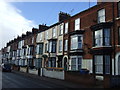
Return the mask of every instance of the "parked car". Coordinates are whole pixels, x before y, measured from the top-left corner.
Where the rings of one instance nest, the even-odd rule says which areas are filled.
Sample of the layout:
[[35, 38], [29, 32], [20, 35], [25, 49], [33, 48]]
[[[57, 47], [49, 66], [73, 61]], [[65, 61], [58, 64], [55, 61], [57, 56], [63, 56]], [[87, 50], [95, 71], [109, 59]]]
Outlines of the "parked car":
[[2, 66], [2, 71], [5, 72], [6, 71], [7, 72], [11, 72], [12, 70], [11, 65], [9, 64], [4, 64], [0, 65]]

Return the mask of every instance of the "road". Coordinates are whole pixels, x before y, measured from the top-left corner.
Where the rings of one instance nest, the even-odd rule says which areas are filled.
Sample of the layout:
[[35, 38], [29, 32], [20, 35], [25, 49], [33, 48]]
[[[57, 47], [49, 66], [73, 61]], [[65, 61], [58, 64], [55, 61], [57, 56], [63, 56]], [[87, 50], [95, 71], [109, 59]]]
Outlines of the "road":
[[28, 75], [27, 73], [27, 75], [23, 73], [21, 74], [22, 73], [10, 72], [3, 72], [2, 75], [2, 88], [83, 88], [82, 86], [78, 85], [75, 84], [75, 86], [73, 83], [67, 82], [60, 80], [52, 79], [44, 77], [34, 76], [36, 75]]

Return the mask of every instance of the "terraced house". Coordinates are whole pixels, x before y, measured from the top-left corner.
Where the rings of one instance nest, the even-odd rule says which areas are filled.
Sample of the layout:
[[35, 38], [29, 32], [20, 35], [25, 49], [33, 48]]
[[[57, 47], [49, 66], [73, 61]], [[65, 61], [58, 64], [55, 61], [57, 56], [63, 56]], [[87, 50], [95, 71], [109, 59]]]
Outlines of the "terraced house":
[[[94, 6], [77, 14], [73, 16], [70, 16], [69, 14], [62, 12], [59, 13], [59, 21], [56, 23], [50, 26], [43, 25], [39, 25], [39, 29], [35, 29], [33, 28], [32, 32], [27, 32], [26, 35], [23, 35], [14, 40], [7, 44], [7, 46], [1, 50], [3, 54], [2, 53], [3, 59], [2, 57], [3, 62], [6, 62], [6, 60], [11, 61], [12, 57], [15, 62], [19, 61], [19, 63], [14, 63], [14, 65], [19, 66], [19, 70], [22, 71], [39, 75], [49, 77], [77, 82], [87, 84], [95, 84], [96, 80], [101, 80], [105, 82], [103, 84], [106, 88], [110, 85], [115, 85], [115, 80], [119, 85], [120, 77], [119, 79], [120, 71], [120, 2], [101, 2], [103, 3], [98, 2], [97, 5]], [[81, 70], [89, 70], [89, 73], [85, 74], [81, 74]], [[18, 45], [17, 49], [13, 46], [14, 47], [10, 46], [13, 44], [17, 46]], [[16, 55], [15, 53], [17, 53], [17, 57]], [[13, 52], [12, 54], [9, 53]], [[11, 58], [10, 57], [11, 54]]]

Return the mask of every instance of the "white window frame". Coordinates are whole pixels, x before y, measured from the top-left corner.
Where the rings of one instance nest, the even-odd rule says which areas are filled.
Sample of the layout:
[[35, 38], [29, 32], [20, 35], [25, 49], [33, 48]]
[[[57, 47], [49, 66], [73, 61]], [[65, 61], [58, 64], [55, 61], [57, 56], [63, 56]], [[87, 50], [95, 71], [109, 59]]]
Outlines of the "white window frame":
[[78, 30], [80, 30], [80, 18], [76, 18], [78, 19], [75, 19], [75, 31]]
[[102, 9], [98, 11], [98, 23], [106, 22], [105, 21], [105, 9]]
[[65, 34], [69, 33], [68, 32], [68, 26], [69, 26], [68, 22], [66, 23], [65, 24]]
[[45, 31], [45, 40], [49, 39], [48, 38], [48, 31]]
[[[70, 61], [69, 66], [70, 64], [69, 70], [74, 71], [79, 71], [82, 67], [82, 63], [83, 57], [81, 56], [70, 56]], [[73, 60], [72, 62], [73, 57], [75, 60], [75, 64], [72, 64]], [[79, 57], [81, 59], [80, 61], [80, 65], [78, 62]], [[75, 66], [75, 69], [73, 69], [73, 66]]]
[[[82, 49], [83, 43], [83, 35], [73, 35], [75, 36], [71, 36], [71, 50], [77, 49]], [[78, 42], [78, 37], [81, 37], [82, 41], [81, 39], [81, 42]], [[79, 43], [81, 43], [81, 47], [79, 48], [78, 45], [79, 47]], [[76, 38], [76, 43], [75, 41]], [[76, 48], [75, 46], [76, 44]]]
[[59, 36], [60, 35], [64, 34], [63, 33], [63, 29], [64, 25], [62, 24], [60, 24]]
[[64, 51], [67, 51], [68, 49], [68, 40], [66, 38], [65, 42]]
[[55, 37], [56, 37], [56, 30], [55, 26], [52, 30], [52, 36]]
[[96, 55], [94, 56], [95, 64], [95, 73], [98, 74], [103, 74], [103, 55]]
[[[95, 43], [94, 47], [95, 46], [96, 47], [109, 46], [110, 46], [110, 37], [111, 33], [110, 35], [110, 29], [108, 28], [104, 28], [106, 29], [102, 29], [95, 31], [94, 41]], [[107, 30], [107, 34], [106, 32]], [[104, 46], [103, 44], [104, 42]], [[104, 37], [103, 38], [103, 36], [104, 36]]]
[[62, 40], [59, 40], [59, 52], [62, 52], [62, 44], [63, 46], [62, 42], [63, 44]]
[[40, 41], [42, 41], [42, 33], [40, 33]]

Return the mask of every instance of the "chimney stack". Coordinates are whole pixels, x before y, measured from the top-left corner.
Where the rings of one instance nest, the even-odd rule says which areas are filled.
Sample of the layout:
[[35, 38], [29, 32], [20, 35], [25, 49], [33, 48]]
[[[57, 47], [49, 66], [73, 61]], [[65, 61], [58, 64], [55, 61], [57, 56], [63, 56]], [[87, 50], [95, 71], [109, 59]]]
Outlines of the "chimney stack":
[[60, 11], [59, 16], [59, 22], [63, 21], [71, 17], [70, 14], [66, 13]]

